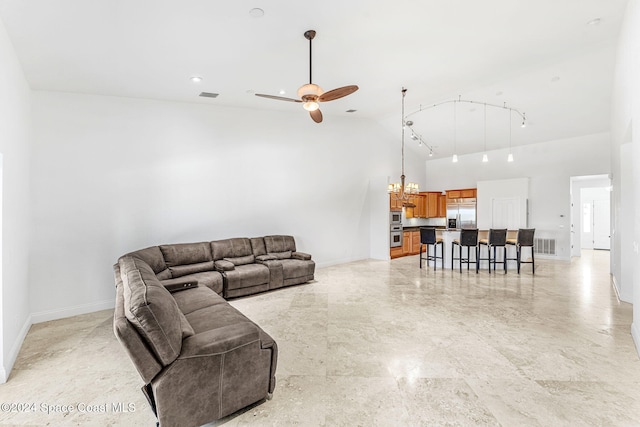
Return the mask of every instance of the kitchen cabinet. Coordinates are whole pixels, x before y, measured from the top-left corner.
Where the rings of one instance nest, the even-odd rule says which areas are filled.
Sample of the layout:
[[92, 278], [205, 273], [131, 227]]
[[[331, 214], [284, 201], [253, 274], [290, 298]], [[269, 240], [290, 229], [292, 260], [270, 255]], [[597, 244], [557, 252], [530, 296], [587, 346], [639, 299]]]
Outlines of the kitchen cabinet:
[[411, 237], [411, 232], [407, 231], [403, 231], [403, 245], [402, 247], [403, 255], [412, 253], [411, 252], [411, 244], [412, 246]]
[[475, 198], [477, 194], [477, 189], [473, 188], [469, 189], [451, 190], [446, 191], [447, 196], [446, 197], [450, 199], [465, 198]]
[[477, 190], [475, 188], [473, 189], [468, 189], [460, 190], [461, 194], [461, 198], [475, 198], [477, 194]]
[[427, 200], [426, 207], [426, 213], [425, 218], [434, 218], [438, 217], [438, 197], [440, 193], [433, 192], [429, 192], [426, 196]]
[[416, 195], [410, 196], [408, 202], [414, 204], [416, 207], [407, 207], [405, 213], [407, 218], [426, 218], [427, 204], [427, 198], [425, 194], [421, 193]]
[[391, 211], [395, 211], [402, 210], [402, 201], [397, 199], [395, 195], [393, 194], [389, 194], [390, 200], [390, 209]]
[[416, 198], [417, 212], [417, 216], [415, 217], [422, 218], [426, 218], [427, 216], [428, 203], [427, 196], [421, 193]]
[[420, 252], [420, 232], [418, 231], [412, 231], [411, 233], [410, 231], [411, 237], [411, 254], [416, 254]]
[[403, 252], [403, 248], [401, 247], [392, 247], [390, 250], [390, 256], [392, 259], [395, 258], [401, 257], [404, 255]]
[[[404, 256], [413, 255], [419, 254], [420, 250], [420, 230], [413, 230], [411, 231], [403, 231], [403, 243], [402, 247], [394, 247], [390, 248], [390, 256], [392, 259]], [[427, 246], [423, 247], [423, 252], [425, 251], [426, 247]]]
[[446, 199], [447, 199], [446, 195], [442, 194], [441, 193], [438, 197], [438, 210], [437, 217], [443, 218], [446, 217]]

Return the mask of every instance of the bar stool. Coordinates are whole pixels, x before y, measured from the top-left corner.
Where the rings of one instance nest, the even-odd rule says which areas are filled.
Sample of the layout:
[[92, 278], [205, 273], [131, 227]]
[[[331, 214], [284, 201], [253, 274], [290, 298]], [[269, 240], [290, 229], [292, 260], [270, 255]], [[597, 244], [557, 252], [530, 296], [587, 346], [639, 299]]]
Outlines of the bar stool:
[[[443, 260], [444, 252], [443, 254], [444, 249], [443, 242], [442, 238], [436, 237], [436, 229], [433, 227], [420, 227], [420, 268], [422, 268], [422, 261], [425, 260], [428, 268], [429, 261], [434, 261], [434, 271], [437, 267], [437, 259]], [[439, 258], [437, 255], [437, 248], [439, 244], [441, 247], [441, 255]], [[432, 256], [429, 253], [429, 249], [430, 245], [433, 245], [434, 252]], [[423, 245], [426, 245], [426, 257], [423, 258]]]
[[[535, 270], [534, 245], [534, 237], [535, 229], [519, 229], [517, 235], [517, 239], [507, 239], [506, 243], [510, 245], [515, 245], [516, 249], [516, 258], [509, 258], [509, 260], [517, 260], [517, 269], [519, 275], [520, 271], [521, 264], [526, 263], [532, 263], [532, 274], [535, 274]], [[531, 257], [532, 261], [521, 261], [523, 247], [529, 247], [531, 251]]]
[[[503, 264], [505, 275], [507, 272], [506, 249], [506, 241], [507, 229], [489, 229], [488, 239], [479, 239], [479, 252], [481, 255], [481, 249], [483, 245], [487, 246], [488, 252], [488, 258], [479, 258], [479, 260], [489, 260], [489, 272], [491, 272], [491, 262], [493, 261], [494, 272], [496, 269], [496, 264]], [[503, 247], [503, 254], [502, 261], [497, 261], [496, 251], [497, 247]], [[493, 259], [491, 255], [491, 249], [493, 249]]]
[[[478, 229], [462, 229], [460, 233], [460, 239], [455, 239], [452, 243], [451, 269], [453, 270], [454, 260], [459, 260], [459, 264], [460, 272], [462, 272], [462, 264], [467, 263], [467, 270], [469, 270], [469, 264], [474, 263], [476, 267], [476, 272], [477, 274], [479, 265], [478, 260], [479, 250], [478, 243]], [[470, 255], [470, 247], [475, 247], [475, 260], [471, 262]], [[459, 258], [454, 258], [454, 250], [457, 245], [459, 248]], [[463, 259], [462, 252], [462, 248], [467, 247], [467, 257]]]

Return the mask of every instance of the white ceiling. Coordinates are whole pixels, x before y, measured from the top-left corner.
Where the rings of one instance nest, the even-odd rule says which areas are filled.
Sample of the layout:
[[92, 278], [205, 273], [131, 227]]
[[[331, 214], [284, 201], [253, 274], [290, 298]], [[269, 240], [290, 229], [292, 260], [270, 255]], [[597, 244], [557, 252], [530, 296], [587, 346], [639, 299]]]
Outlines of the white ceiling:
[[[325, 121], [317, 126], [330, 126], [332, 116], [353, 116], [375, 119], [400, 136], [401, 87], [407, 87], [406, 112], [411, 113], [423, 107], [458, 98], [513, 107], [527, 114], [528, 126], [522, 130], [514, 117], [512, 140], [513, 146], [608, 131], [610, 120], [610, 104], [616, 41], [627, 0], [327, 0], [323, 1], [287, 0], [184, 0], [0, 0], [0, 13], [32, 89], [145, 98], [251, 108], [306, 112], [297, 104], [254, 97], [254, 92], [295, 97], [297, 88], [308, 81], [308, 42], [302, 35], [308, 28], [318, 31], [313, 44], [313, 80], [325, 90], [356, 83], [361, 89], [346, 98], [322, 104]], [[414, 128], [436, 150], [434, 158], [453, 154], [453, 103], [413, 114]], [[458, 154], [484, 150], [484, 105], [458, 104], [455, 146]], [[509, 142], [506, 109], [487, 108], [487, 149], [504, 148]], [[217, 99], [197, 97], [201, 91], [220, 93]], [[249, 15], [252, 8], [263, 8], [264, 16], [258, 19]], [[197, 85], [188, 79], [195, 74], [205, 79]], [[599, 25], [586, 24], [599, 17]]]

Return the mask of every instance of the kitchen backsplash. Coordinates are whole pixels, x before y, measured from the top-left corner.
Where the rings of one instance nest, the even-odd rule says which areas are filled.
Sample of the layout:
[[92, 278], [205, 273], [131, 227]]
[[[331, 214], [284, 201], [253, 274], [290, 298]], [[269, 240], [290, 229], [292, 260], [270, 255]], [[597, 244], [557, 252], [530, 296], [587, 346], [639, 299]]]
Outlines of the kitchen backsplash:
[[407, 219], [403, 211], [402, 224], [404, 227], [427, 226], [446, 227], [446, 218], [408, 218]]

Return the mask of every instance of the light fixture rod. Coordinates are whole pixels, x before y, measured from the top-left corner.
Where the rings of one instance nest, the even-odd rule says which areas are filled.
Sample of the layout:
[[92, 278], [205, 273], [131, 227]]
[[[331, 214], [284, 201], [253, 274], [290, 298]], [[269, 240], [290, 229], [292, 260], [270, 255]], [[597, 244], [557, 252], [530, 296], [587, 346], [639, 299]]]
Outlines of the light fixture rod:
[[521, 117], [523, 121], [526, 121], [525, 113], [520, 112], [518, 109], [506, 106], [506, 102], [504, 105], [500, 105], [469, 100], [460, 99], [462, 98], [459, 94], [459, 98], [451, 100], [445, 101], [424, 107], [421, 104], [419, 109], [406, 115], [405, 119], [422, 111], [423, 111], [446, 104], [451, 103], [456, 103], [461, 102], [473, 104], [483, 104], [486, 106], [509, 110], [516, 113]]

